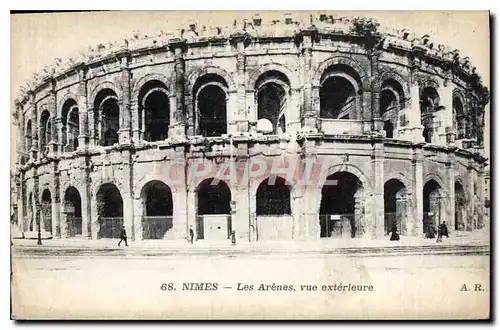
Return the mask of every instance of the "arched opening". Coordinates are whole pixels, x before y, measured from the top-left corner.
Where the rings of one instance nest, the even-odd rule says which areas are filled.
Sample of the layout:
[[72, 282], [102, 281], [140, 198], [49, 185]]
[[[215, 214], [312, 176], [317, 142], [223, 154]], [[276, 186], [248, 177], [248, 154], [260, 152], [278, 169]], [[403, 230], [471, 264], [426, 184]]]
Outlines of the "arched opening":
[[42, 192], [41, 205], [41, 220], [42, 222], [41, 227], [41, 231], [47, 232], [52, 234], [52, 202], [50, 190], [46, 189]]
[[406, 234], [406, 210], [405, 187], [403, 183], [396, 179], [389, 179], [384, 186], [384, 228], [385, 234], [389, 234], [393, 228], [396, 228], [399, 234]]
[[158, 180], [148, 182], [142, 189], [141, 194], [141, 199], [143, 204], [142, 227], [142, 235], [143, 239], [161, 239], [165, 238], [168, 231], [172, 229], [173, 225], [173, 203], [171, 190], [166, 184]]
[[393, 90], [386, 88], [388, 89], [382, 89], [380, 93], [380, 116], [383, 117], [387, 112], [397, 110], [398, 108], [398, 103], [396, 95]]
[[358, 101], [361, 82], [359, 75], [352, 67], [346, 65], [339, 64], [328, 67], [323, 73], [320, 82], [319, 96], [320, 98], [320, 117], [326, 119], [348, 119], [355, 120], [360, 119], [359, 116]]
[[265, 180], [258, 187], [256, 195], [256, 211], [257, 215], [291, 215], [290, 193], [290, 189], [287, 185], [285, 180], [280, 177], [276, 177], [273, 184], [271, 177]]
[[63, 105], [62, 112], [62, 118], [63, 122], [62, 131], [62, 141], [65, 145], [65, 151], [75, 151], [78, 147], [79, 123], [79, 112], [76, 101], [72, 99], [67, 99]]
[[71, 237], [82, 235], [82, 220], [81, 197], [79, 191], [74, 187], [70, 186], [66, 191], [64, 197], [64, 214], [66, 218], [66, 236]]
[[227, 133], [227, 96], [226, 92], [227, 88], [227, 82], [221, 77], [214, 74], [208, 74], [198, 78], [193, 89], [194, 100], [196, 112], [196, 116], [198, 120], [197, 125], [197, 134], [207, 137], [220, 136]]
[[281, 177], [272, 176], [262, 181], [258, 187], [256, 193], [257, 236], [259, 240], [266, 240], [293, 239], [293, 221], [291, 207], [291, 188], [287, 182]]
[[98, 234], [98, 238], [119, 238], [121, 230], [123, 226], [123, 201], [119, 190], [113, 183], [106, 183], [101, 186], [98, 191], [96, 196], [98, 220], [99, 227]]
[[289, 89], [290, 84], [288, 78], [280, 72], [272, 70], [266, 72], [260, 76], [255, 85], [257, 105], [257, 111], [258, 119], [268, 119], [272, 124], [274, 129], [273, 134], [283, 134], [286, 130], [286, 111], [288, 100]]
[[147, 141], [160, 141], [168, 138], [168, 130], [170, 123], [170, 106], [168, 94], [166, 86], [162, 82], [155, 80], [147, 82], [141, 89], [139, 95], [139, 126], [143, 134], [143, 139]]
[[443, 203], [444, 201], [441, 196], [441, 192], [442, 188], [435, 180], [431, 179], [424, 185], [423, 190], [423, 231], [428, 238], [434, 238], [437, 233], [438, 226], [441, 222], [441, 215], [444, 211], [443, 207], [444, 207]]
[[25, 150], [29, 152], [32, 148], [32, 124], [31, 120], [28, 120], [26, 127], [25, 146]]
[[393, 123], [389, 120], [385, 120], [387, 121], [384, 121], [384, 127], [383, 125], [384, 130], [386, 133], [386, 137], [389, 138], [393, 138], [394, 136], [394, 127]]
[[40, 120], [40, 137], [39, 135], [40, 143], [40, 152], [45, 155], [47, 152], [46, 147], [48, 143], [51, 139], [51, 125], [50, 114], [48, 110], [44, 110], [41, 115]]
[[464, 111], [463, 105], [459, 97], [455, 97], [454, 96], [452, 105], [453, 109], [453, 123], [456, 134], [457, 140], [466, 138], [466, 132], [467, 120]]
[[320, 237], [355, 237], [359, 226], [356, 221], [359, 213], [357, 206], [359, 199], [356, 195], [362, 188], [361, 182], [357, 176], [348, 172], [337, 172], [327, 177], [326, 181], [322, 188], [321, 195], [321, 200], [319, 216], [320, 226]]
[[380, 117], [384, 123], [384, 129], [387, 138], [393, 138], [395, 135], [395, 128], [397, 127], [399, 119], [398, 117], [402, 109], [404, 109], [404, 93], [400, 83], [393, 79], [387, 79], [382, 82], [379, 100], [379, 105]]
[[455, 216], [454, 214], [455, 221], [454, 226], [455, 230], [460, 231], [466, 230], [466, 198], [465, 191], [462, 184], [457, 180], [454, 185], [455, 199]]
[[329, 78], [323, 82], [320, 88], [320, 117], [328, 119], [356, 119], [356, 92], [354, 86], [346, 78], [339, 76], [334, 76]]
[[436, 116], [435, 112], [441, 109], [440, 104], [440, 99], [438, 94], [435, 88], [431, 87], [425, 87], [420, 96], [421, 123], [424, 126], [423, 135], [426, 143], [433, 143], [435, 132], [436, 120]]
[[197, 239], [229, 239], [232, 228], [230, 212], [231, 192], [228, 186], [225, 182], [221, 181], [216, 182], [212, 177], [201, 182], [197, 189]]
[[118, 99], [115, 92], [110, 89], [102, 89], [97, 95], [94, 104], [95, 135], [101, 146], [111, 146], [119, 142], [119, 135], [118, 134], [120, 126], [120, 108], [118, 103]]

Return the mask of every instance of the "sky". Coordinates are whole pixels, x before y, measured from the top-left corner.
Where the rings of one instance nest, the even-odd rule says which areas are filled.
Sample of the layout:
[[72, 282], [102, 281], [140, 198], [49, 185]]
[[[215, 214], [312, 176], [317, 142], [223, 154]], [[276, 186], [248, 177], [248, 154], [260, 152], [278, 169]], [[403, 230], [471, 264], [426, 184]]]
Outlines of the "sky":
[[[199, 25], [216, 26], [231, 25], [235, 19], [251, 18], [255, 13], [259, 13], [264, 22], [274, 19], [283, 19], [285, 12], [233, 11], [196, 11], [122, 11], [116, 12], [69, 13], [11, 15], [11, 107], [13, 107], [13, 100], [19, 89], [33, 74], [52, 62], [56, 58], [67, 58], [98, 44], [119, 40], [129, 37], [136, 31], [150, 35], [160, 31], [171, 32], [187, 26], [191, 19]], [[385, 27], [397, 29], [407, 28], [418, 36], [430, 35], [434, 42], [448, 45], [459, 50], [462, 57], [468, 56], [482, 77], [485, 86], [490, 87], [489, 15], [487, 11], [456, 11], [452, 12], [432, 11], [419, 12], [403, 11], [392, 12], [388, 11], [323, 11], [327, 14], [337, 16], [365, 16], [375, 18]], [[308, 18], [310, 14], [318, 14], [319, 12], [289, 11], [294, 19]], [[489, 150], [489, 131], [485, 139], [485, 149]], [[489, 123], [489, 105], [488, 105], [486, 119]]]

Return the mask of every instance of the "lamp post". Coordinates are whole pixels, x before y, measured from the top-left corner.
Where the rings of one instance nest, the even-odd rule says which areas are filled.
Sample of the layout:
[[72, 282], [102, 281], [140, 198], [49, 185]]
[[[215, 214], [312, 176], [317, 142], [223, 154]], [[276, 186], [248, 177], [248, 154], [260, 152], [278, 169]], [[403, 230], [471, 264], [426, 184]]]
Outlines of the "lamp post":
[[37, 245], [42, 245], [41, 234], [41, 221], [39, 213], [40, 211], [41, 210], [37, 209], [37, 222], [38, 232], [38, 236]]

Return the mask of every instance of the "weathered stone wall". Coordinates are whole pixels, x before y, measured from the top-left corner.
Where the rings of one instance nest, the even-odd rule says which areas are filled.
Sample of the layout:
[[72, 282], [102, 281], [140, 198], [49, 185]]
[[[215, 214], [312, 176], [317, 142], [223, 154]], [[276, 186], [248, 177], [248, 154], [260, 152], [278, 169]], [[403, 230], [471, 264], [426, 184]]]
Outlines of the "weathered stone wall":
[[[96, 238], [99, 227], [97, 193], [103, 184], [112, 183], [117, 187], [123, 200], [123, 218], [128, 233], [134, 239], [142, 239], [141, 220], [144, 213], [143, 186], [152, 180], [162, 181], [172, 189], [174, 223], [168, 238], [185, 239], [190, 225], [196, 228], [198, 184], [205, 179], [222, 175], [216, 171], [191, 180], [186, 169], [202, 159], [219, 168], [229, 165], [229, 137], [206, 138], [194, 136], [198, 124], [194, 85], [205, 75], [214, 75], [225, 81], [228, 132], [236, 135], [232, 154], [238, 160], [236, 177], [241, 179], [256, 159], [265, 162], [269, 170], [276, 159], [297, 164], [295, 172], [286, 180], [290, 186], [293, 232], [294, 239], [317, 239], [319, 234], [318, 214], [321, 201], [322, 176], [344, 171], [355, 175], [362, 184], [355, 197], [355, 215], [360, 224], [360, 235], [377, 238], [384, 234], [384, 184], [391, 179], [398, 179], [405, 186], [405, 196], [400, 196], [398, 216], [404, 218], [406, 235], [422, 235], [423, 186], [432, 178], [437, 182], [443, 195], [443, 218], [452, 230], [455, 214], [455, 182], [461, 182], [465, 191], [465, 207], [460, 211], [467, 220], [466, 230], [483, 227], [484, 191], [484, 158], [480, 150], [482, 143], [478, 137], [482, 127], [473, 129], [474, 118], [482, 113], [488, 98], [479, 78], [468, 61], [440, 46], [431, 47], [427, 37], [410, 39], [404, 35], [346, 36], [344, 19], [341, 30], [329, 29], [329, 23], [316, 21], [317, 27], [287, 22], [281, 35], [276, 27], [234, 26], [231, 33], [204, 30], [198, 34], [186, 29], [180, 37], [150, 40], [138, 37], [108, 54], [93, 53], [83, 62], [74, 63], [62, 73], [53, 72], [51, 77], [41, 81], [16, 103], [16, 114], [20, 132], [17, 143], [20, 150], [26, 149], [25, 132], [27, 120], [32, 120], [32, 148], [18, 158], [18, 172], [26, 188], [25, 194], [33, 196], [29, 209], [21, 206], [29, 200], [18, 195], [18, 212], [24, 219], [23, 230], [28, 231], [32, 222], [47, 216], [48, 205], [41, 206], [41, 194], [45, 188], [51, 191], [52, 236], [59, 237], [65, 232], [64, 197], [69, 186], [77, 188], [82, 200], [82, 236]], [[276, 70], [286, 77], [286, 134], [265, 136], [257, 132], [257, 97], [256, 83], [261, 75]], [[165, 141], [143, 142], [140, 112], [142, 105], [139, 95], [142, 87], [153, 80], [160, 81], [166, 88], [170, 113], [169, 138]], [[354, 85], [356, 117], [349, 120], [320, 118], [320, 92], [324, 76], [336, 74], [349, 80]], [[267, 177], [267, 172], [244, 183], [228, 182], [235, 205], [233, 212], [233, 228], [241, 240], [257, 239], [255, 194], [259, 184]], [[111, 89], [116, 94], [120, 111], [119, 144], [103, 148], [94, 138], [97, 119], [94, 112], [96, 96], [102, 89]], [[385, 139], [380, 111], [380, 94], [383, 85], [389, 78], [401, 87], [400, 103], [395, 122], [394, 139]], [[62, 109], [64, 102], [73, 99], [79, 108], [79, 149], [70, 153], [64, 150]], [[420, 97], [425, 86], [435, 88], [440, 98], [433, 120], [435, 130], [431, 143], [423, 144]], [[456, 142], [457, 131], [453, 125], [452, 98], [459, 95], [467, 118], [467, 137]], [[42, 150], [41, 114], [46, 109], [50, 114], [50, 140]], [[316, 182], [312, 185], [302, 185], [307, 161], [320, 165], [313, 170]]]

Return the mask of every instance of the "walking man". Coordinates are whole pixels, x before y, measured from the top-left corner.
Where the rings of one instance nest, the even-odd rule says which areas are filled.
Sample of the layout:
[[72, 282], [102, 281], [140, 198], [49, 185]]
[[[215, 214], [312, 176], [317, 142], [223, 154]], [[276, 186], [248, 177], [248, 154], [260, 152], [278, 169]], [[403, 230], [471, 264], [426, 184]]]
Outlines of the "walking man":
[[128, 246], [127, 241], [127, 237], [125, 227], [125, 226], [124, 224], [121, 230], [120, 239], [120, 240], [118, 244], [119, 247], [121, 243], [123, 241], [124, 241], [126, 246]]
[[194, 234], [194, 232], [192, 226], [190, 226], [189, 233], [189, 240], [191, 244], [193, 244]]

